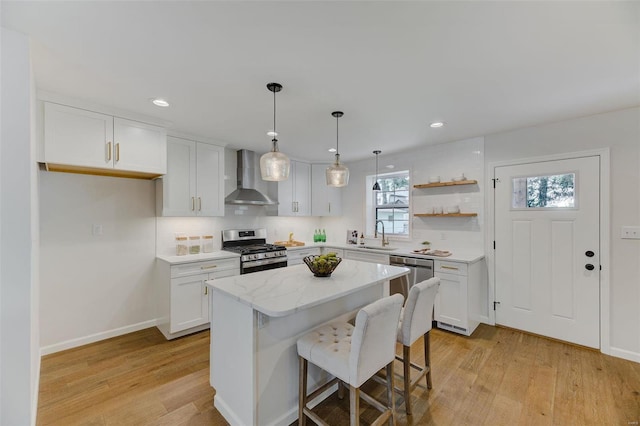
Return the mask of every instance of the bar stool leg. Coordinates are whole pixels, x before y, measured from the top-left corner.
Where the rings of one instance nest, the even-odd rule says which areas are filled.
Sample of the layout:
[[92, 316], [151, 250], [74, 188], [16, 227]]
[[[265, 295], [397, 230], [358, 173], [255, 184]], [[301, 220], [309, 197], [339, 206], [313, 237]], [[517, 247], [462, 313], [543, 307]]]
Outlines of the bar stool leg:
[[338, 380], [338, 398], [341, 400], [345, 399], [344, 398], [344, 391], [345, 387], [344, 383], [340, 380]]
[[406, 413], [407, 415], [411, 415], [411, 408], [410, 401], [411, 387], [410, 352], [410, 346], [403, 345], [403, 363], [404, 385], [404, 394]]
[[350, 426], [359, 426], [359, 411], [360, 389], [350, 385]]
[[431, 371], [430, 362], [430, 330], [424, 336], [424, 340], [425, 362], [425, 366], [428, 370], [426, 375], [427, 387], [428, 389], [432, 389]]
[[394, 380], [393, 361], [387, 365], [386, 369], [387, 379], [388, 377], [387, 384], [387, 395], [389, 407], [391, 411], [391, 416], [389, 419], [389, 426], [394, 426], [396, 422], [395, 402], [394, 393]]
[[307, 373], [308, 363], [306, 359], [300, 356], [299, 357], [299, 407], [298, 426], [304, 426], [306, 423], [306, 416], [304, 412], [304, 408], [306, 407], [307, 400], [306, 402], [307, 394], [306, 395], [307, 387]]

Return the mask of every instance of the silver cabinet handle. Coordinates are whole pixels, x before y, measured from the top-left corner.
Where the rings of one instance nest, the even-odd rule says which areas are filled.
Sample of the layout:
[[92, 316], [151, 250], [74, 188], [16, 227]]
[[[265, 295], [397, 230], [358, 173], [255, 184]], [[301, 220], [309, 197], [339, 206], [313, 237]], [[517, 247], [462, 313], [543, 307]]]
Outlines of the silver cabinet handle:
[[112, 158], [112, 143], [110, 140], [107, 144], [107, 148], [106, 159], [107, 162], [110, 162]]
[[331, 210], [331, 204], [329, 201], [328, 206], [328, 211], [330, 214]]
[[120, 160], [120, 143], [116, 143], [115, 146], [116, 150], [115, 151], [115, 161], [119, 162]]
[[204, 295], [208, 295], [208, 288], [205, 284], [204, 291]]
[[191, 210], [194, 211], [195, 211], [195, 197], [191, 197], [191, 202], [192, 200]]
[[201, 197], [198, 197], [198, 211], [201, 211], [202, 209], [202, 204]]

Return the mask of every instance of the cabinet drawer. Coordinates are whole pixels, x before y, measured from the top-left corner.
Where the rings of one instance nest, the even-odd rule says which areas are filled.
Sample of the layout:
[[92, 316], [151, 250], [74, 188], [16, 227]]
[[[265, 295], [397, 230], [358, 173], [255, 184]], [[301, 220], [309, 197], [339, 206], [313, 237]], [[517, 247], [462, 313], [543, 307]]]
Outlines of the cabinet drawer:
[[239, 258], [231, 258], [229, 259], [221, 259], [197, 262], [175, 265], [171, 266], [171, 277], [173, 278], [186, 276], [203, 273], [208, 273], [231, 270], [239, 274]]
[[434, 271], [437, 272], [467, 276], [467, 264], [465, 263], [452, 262], [436, 260], [434, 262]]
[[344, 258], [347, 259], [356, 260], [373, 263], [385, 264], [389, 265], [389, 256], [375, 253], [367, 252], [363, 250], [344, 250]]
[[218, 270], [212, 273], [209, 273], [208, 279], [211, 280], [222, 278], [239, 275], [239, 271], [234, 268], [235, 269]]
[[321, 251], [319, 247], [314, 247], [316, 248], [301, 249], [293, 250], [287, 250], [287, 256], [289, 260], [294, 259], [301, 259], [307, 256], [312, 255], [320, 255]]

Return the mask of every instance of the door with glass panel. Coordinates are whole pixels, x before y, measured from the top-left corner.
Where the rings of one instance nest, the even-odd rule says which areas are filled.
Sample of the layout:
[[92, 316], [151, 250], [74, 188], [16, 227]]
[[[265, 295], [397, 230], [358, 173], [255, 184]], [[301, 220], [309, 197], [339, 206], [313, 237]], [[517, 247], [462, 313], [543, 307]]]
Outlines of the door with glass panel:
[[600, 156], [586, 157], [495, 167], [495, 281], [496, 323], [502, 325], [598, 349], [600, 343], [599, 325], [600, 289], [599, 234]]

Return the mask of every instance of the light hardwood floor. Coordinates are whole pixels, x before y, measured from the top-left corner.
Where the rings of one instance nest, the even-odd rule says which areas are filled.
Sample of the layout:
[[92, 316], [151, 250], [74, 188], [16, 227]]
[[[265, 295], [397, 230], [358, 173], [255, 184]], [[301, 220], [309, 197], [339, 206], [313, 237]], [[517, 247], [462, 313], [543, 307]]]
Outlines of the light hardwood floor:
[[[406, 417], [402, 404], [398, 410], [398, 425], [505, 425], [519, 424], [598, 425], [637, 425], [640, 420], [640, 364], [603, 355], [598, 352], [507, 329], [481, 325], [470, 338], [435, 329], [431, 335], [432, 348], [433, 388], [430, 392], [418, 387], [413, 393], [413, 416]], [[167, 342], [155, 327], [82, 347], [46, 356], [42, 360], [37, 424], [42, 425], [147, 425], [227, 425], [212, 403], [214, 391], [209, 385], [209, 331]], [[341, 401], [335, 394], [317, 407], [316, 412], [334, 425], [349, 424], [348, 397]], [[367, 383], [364, 389], [382, 398], [385, 389], [377, 383]], [[421, 363], [422, 341], [412, 347], [412, 356]], [[364, 424], [378, 414], [370, 408], [363, 413]], [[243, 366], [229, 366], [230, 373]]]

